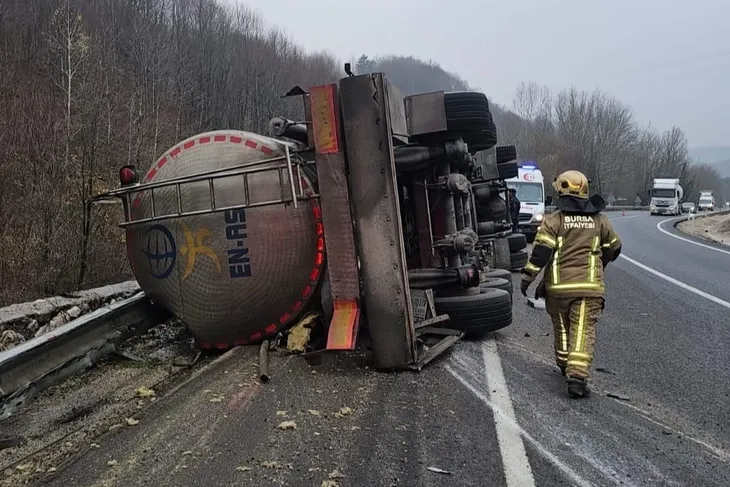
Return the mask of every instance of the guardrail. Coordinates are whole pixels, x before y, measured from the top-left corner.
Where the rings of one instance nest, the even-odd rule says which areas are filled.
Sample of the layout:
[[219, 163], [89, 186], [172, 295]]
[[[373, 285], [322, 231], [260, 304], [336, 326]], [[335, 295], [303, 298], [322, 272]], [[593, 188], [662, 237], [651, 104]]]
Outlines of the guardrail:
[[0, 422], [10, 416], [36, 394], [72, 375], [88, 368], [100, 359], [115, 350], [119, 344], [129, 338], [146, 330], [167, 318], [167, 314], [151, 302], [143, 291], [132, 296], [82, 316], [50, 332], [28, 341], [0, 354]]
[[[722, 209], [724, 210], [708, 211], [703, 211], [694, 213], [694, 219], [707, 217], [728, 214], [730, 214], [730, 209]], [[690, 216], [686, 214], [676, 218], [673, 222], [673, 226], [677, 227], [678, 224], [688, 220]]]

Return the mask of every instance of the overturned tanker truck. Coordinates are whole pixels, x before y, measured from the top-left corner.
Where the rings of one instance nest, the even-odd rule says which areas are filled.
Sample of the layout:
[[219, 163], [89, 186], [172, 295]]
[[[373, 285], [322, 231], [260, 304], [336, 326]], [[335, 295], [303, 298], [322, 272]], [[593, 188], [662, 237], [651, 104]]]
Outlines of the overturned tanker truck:
[[496, 147], [496, 131], [485, 94], [473, 92], [436, 92], [404, 97], [381, 73], [345, 77], [337, 83], [292, 91], [287, 96], [302, 96], [307, 120], [297, 124], [279, 116], [271, 121], [272, 137], [234, 130], [214, 131], [193, 136], [171, 148], [140, 178], [134, 165], [120, 169], [121, 188], [99, 195], [96, 200], [122, 199], [128, 255], [135, 276], [150, 299], [182, 319], [202, 349], [220, 349], [256, 343], [289, 329], [308, 308], [319, 307], [325, 316], [322, 346], [317, 350], [354, 350], [360, 329], [369, 335], [373, 362], [377, 369], [419, 368], [465, 335], [479, 335], [508, 326], [512, 321], [511, 278], [509, 271], [489, 270], [494, 260], [494, 226], [510, 224], [479, 221], [474, 189], [517, 174], [515, 147]]

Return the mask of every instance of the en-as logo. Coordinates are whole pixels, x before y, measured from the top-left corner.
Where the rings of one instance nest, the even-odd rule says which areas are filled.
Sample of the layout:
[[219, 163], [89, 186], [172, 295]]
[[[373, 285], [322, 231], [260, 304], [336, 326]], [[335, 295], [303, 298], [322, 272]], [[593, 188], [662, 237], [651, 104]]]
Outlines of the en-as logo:
[[193, 271], [196, 261], [198, 255], [202, 255], [207, 257], [212, 261], [216, 268], [217, 272], [221, 273], [221, 264], [219, 258], [215, 252], [206, 241], [212, 234], [210, 230], [206, 228], [200, 228], [192, 231], [187, 225], [183, 225], [185, 243], [180, 249], [180, 253], [187, 257], [186, 267], [183, 275], [181, 281], [187, 279]]
[[151, 227], [147, 230], [145, 235], [146, 239], [142, 252], [147, 257], [151, 275], [157, 279], [165, 279], [171, 274], [175, 266], [177, 254], [176, 242], [172, 234], [169, 229], [162, 225], [157, 224]]
[[529, 181], [534, 181], [535, 179], [535, 178], [534, 174], [530, 173], [525, 173], [523, 177], [524, 180]]

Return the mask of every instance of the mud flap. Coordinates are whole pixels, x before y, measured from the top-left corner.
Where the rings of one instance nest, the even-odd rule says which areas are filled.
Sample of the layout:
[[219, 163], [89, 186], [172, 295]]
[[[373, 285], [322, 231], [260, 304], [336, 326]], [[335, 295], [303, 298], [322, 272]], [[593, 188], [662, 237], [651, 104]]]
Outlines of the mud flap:
[[356, 299], [349, 300], [334, 301], [334, 311], [329, 328], [327, 344], [327, 350], [354, 350], [356, 343], [357, 335], [359, 327], [360, 309]]

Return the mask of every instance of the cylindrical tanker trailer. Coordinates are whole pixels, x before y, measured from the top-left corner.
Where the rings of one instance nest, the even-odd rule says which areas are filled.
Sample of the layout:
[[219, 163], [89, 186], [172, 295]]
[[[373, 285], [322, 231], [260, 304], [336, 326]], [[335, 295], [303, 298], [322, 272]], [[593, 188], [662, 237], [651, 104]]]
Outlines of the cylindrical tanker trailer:
[[[291, 325], [314, 294], [323, 272], [324, 242], [320, 210], [311, 181], [291, 163], [288, 143], [259, 135], [240, 131], [215, 131], [194, 136], [171, 148], [153, 164], [142, 181], [145, 191], [130, 194], [127, 200], [128, 220], [125, 224], [128, 255], [134, 274], [147, 295], [185, 322], [202, 348], [225, 348], [259, 341]], [[295, 205], [291, 193], [299, 195]]]

